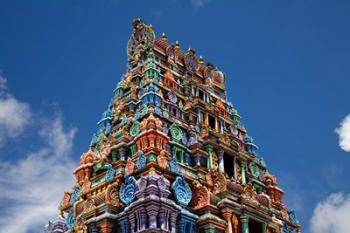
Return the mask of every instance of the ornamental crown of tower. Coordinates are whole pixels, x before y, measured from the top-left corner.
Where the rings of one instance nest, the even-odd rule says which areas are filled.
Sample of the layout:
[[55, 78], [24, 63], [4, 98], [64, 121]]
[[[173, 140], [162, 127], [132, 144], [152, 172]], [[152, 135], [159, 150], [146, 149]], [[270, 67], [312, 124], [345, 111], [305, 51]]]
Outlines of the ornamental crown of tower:
[[128, 68], [114, 90], [113, 96], [98, 125], [98, 130], [93, 136], [87, 152], [82, 154], [79, 165], [73, 172], [76, 178], [76, 184], [71, 190], [65, 191], [59, 207], [62, 217], [49, 222], [45, 232], [106, 233], [165, 232], [256, 233], [284, 233], [301, 232], [301, 227], [295, 216], [294, 211], [289, 210], [283, 202], [284, 191], [278, 187], [276, 177], [270, 174], [263, 159], [257, 154], [257, 148], [233, 105], [226, 99], [226, 75], [211, 63], [205, 63], [203, 57], [197, 57], [196, 51], [192, 48], [182, 52], [179, 42], [170, 43], [164, 32], [160, 37], [156, 37], [153, 27], [136, 18], [132, 23], [132, 33], [127, 45]]

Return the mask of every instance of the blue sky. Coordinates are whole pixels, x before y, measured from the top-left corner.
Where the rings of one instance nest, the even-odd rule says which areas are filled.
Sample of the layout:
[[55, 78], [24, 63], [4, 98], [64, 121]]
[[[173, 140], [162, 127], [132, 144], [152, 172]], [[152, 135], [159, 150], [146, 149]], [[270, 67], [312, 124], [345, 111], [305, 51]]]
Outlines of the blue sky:
[[[289, 207], [295, 209], [306, 233], [350, 232], [350, 225], [345, 220], [350, 218], [350, 171], [348, 167], [350, 163], [350, 118], [345, 118], [350, 112], [350, 1], [275, 0], [229, 1], [182, 0], [160, 1], [67, 1], [8, 1], [0, 0], [0, 112], [0, 170], [3, 175], [0, 179], [0, 188], [8, 190], [1, 194], [0, 209], [11, 217], [0, 221], [0, 226], [11, 232], [38, 232], [46, 217], [55, 213], [54, 203], [48, 207], [47, 202], [56, 202], [60, 199], [62, 190], [72, 182], [70, 175], [80, 156], [86, 150], [96, 126], [112, 95], [112, 91], [125, 71], [126, 61], [126, 44], [131, 32], [131, 22], [134, 17], [140, 17], [154, 26], [157, 35], [165, 32], [172, 43], [178, 40], [185, 51], [190, 45], [208, 61], [212, 62], [226, 73], [229, 99], [238, 110], [249, 132], [259, 146], [259, 153], [265, 160], [271, 172], [277, 176], [280, 186], [286, 191], [285, 200]], [[15, 227], [10, 227], [11, 219], [24, 219], [22, 215], [14, 212], [23, 209], [30, 213], [37, 212]], [[319, 213], [313, 213], [316, 206]]]

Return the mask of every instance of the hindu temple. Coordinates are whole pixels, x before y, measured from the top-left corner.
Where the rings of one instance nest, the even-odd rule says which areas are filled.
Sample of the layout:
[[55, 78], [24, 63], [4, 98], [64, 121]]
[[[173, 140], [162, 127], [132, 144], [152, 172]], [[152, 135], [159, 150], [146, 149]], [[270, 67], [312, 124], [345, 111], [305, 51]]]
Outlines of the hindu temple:
[[293, 211], [288, 209], [283, 200], [284, 192], [278, 185], [276, 177], [270, 173], [264, 161], [257, 153], [258, 148], [249, 134], [233, 104], [227, 100], [227, 91], [226, 82], [227, 76], [212, 63], [207, 63], [193, 48], [183, 51], [178, 41], [171, 43], [164, 33], [157, 37], [152, 26], [139, 19], [132, 21], [132, 32], [127, 45], [127, 70], [113, 91], [112, 98], [97, 125], [97, 129], [86, 152], [81, 155], [79, 165], [73, 172], [77, 183], [65, 191], [58, 208], [61, 215], [47, 224], [46, 233], [175, 233], [201, 232], [206, 233], [301, 233], [301, 227]]

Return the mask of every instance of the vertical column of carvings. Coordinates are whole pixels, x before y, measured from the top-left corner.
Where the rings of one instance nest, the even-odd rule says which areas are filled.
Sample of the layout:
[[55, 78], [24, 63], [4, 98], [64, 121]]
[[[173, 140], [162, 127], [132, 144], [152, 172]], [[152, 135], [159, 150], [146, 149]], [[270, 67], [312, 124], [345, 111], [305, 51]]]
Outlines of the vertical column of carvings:
[[170, 223], [171, 229], [171, 233], [176, 233], [176, 227], [177, 213], [173, 212], [172, 212], [170, 216]]
[[238, 233], [238, 229], [239, 223], [237, 216], [234, 214], [232, 214], [232, 216], [231, 220], [233, 229], [233, 233]]
[[242, 233], [249, 233], [249, 228], [248, 221], [249, 223], [249, 218], [248, 216], [243, 214], [243, 215], [240, 216], [242, 225]]
[[217, 155], [218, 153], [219, 165], [219, 172], [222, 172], [220, 173], [224, 172], [224, 156], [223, 158], [224, 154], [224, 152], [221, 148], [219, 151], [218, 149]]
[[262, 233], [266, 233], [267, 227], [267, 223], [266, 222], [262, 222], [261, 226], [262, 224]]
[[155, 205], [151, 205], [146, 207], [147, 213], [149, 220], [148, 222], [149, 228], [157, 228], [157, 214], [158, 216], [159, 207]]
[[118, 219], [118, 221], [121, 231], [120, 233], [128, 233], [130, 232], [130, 228], [129, 221], [127, 215], [124, 215]]
[[222, 209], [221, 212], [223, 216], [227, 223], [226, 230], [225, 232], [228, 233], [233, 233], [232, 226], [231, 218], [232, 216], [232, 210], [228, 208], [224, 208], [226, 209]]
[[240, 162], [241, 174], [241, 182], [243, 185], [246, 184], [246, 163], [243, 161]]
[[129, 214], [128, 219], [129, 217], [129, 222], [131, 230], [130, 232], [132, 233], [136, 232], [135, 230], [136, 226], [136, 222], [135, 215], [136, 214], [133, 213]]

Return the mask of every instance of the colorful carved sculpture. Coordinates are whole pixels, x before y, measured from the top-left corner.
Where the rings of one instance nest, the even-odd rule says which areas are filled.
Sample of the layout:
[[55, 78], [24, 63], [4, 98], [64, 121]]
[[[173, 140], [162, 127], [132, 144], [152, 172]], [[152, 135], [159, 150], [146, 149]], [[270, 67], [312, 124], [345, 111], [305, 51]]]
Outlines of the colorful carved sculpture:
[[190, 187], [185, 180], [183, 176], [177, 176], [175, 180], [172, 185], [172, 188], [175, 198], [180, 205], [187, 206], [191, 200], [192, 198], [192, 192]]
[[103, 114], [86, 153], [81, 154], [79, 166], [73, 172], [76, 182], [71, 191], [65, 191], [59, 207], [62, 217], [49, 222], [46, 228], [46, 233], [134, 233], [138, 232], [149, 233], [187, 233], [191, 232], [216, 233], [264, 233], [301, 232], [299, 223], [283, 202], [284, 191], [278, 186], [276, 177], [270, 174], [263, 159], [257, 153], [257, 147], [248, 133], [237, 111], [227, 99], [226, 82], [227, 76], [214, 65], [206, 62], [203, 57], [197, 58], [196, 51], [191, 48], [185, 52], [181, 51], [180, 43], [169, 44], [167, 36], [156, 37], [152, 26], [147, 24], [140, 19], [134, 19], [132, 33], [127, 45], [127, 69], [114, 90], [114, 94]]

